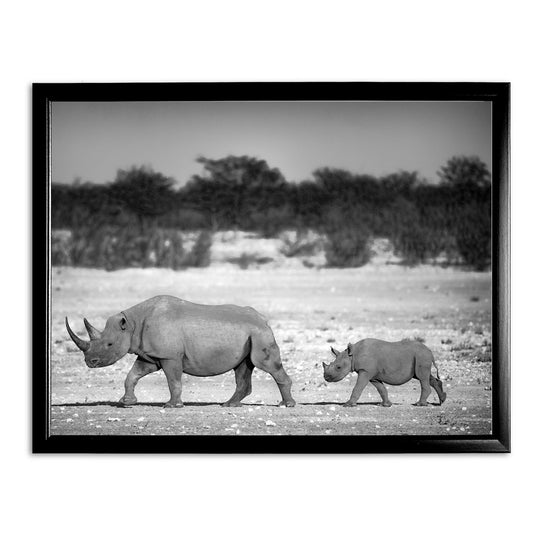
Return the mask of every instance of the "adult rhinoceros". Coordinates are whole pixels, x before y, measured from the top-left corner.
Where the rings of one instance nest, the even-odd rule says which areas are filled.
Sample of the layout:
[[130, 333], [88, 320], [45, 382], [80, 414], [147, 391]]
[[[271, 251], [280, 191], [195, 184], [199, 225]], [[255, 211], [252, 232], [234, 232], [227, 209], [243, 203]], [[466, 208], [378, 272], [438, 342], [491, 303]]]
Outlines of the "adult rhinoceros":
[[140, 378], [160, 369], [166, 374], [171, 397], [164, 407], [184, 407], [181, 398], [182, 386], [181, 381], [182, 373], [198, 376], [212, 376], [235, 370], [236, 389], [233, 395], [223, 406], [241, 406], [240, 401], [251, 393], [251, 376], [255, 366], [272, 375], [279, 387], [282, 398], [280, 405], [291, 407], [296, 404], [291, 394], [291, 380], [282, 366], [279, 350], [272, 331], [263, 317], [252, 308], [233, 305], [200, 305], [170, 296], [155, 296], [109, 318], [103, 331], [99, 331], [85, 319], [83, 320], [91, 341], [86, 341], [76, 336], [65, 319], [67, 331], [74, 342], [84, 353], [87, 367], [95, 368], [112, 365], [128, 353], [135, 353], [138, 357], [125, 379], [125, 394], [119, 401], [126, 406], [138, 402], [133, 391]]

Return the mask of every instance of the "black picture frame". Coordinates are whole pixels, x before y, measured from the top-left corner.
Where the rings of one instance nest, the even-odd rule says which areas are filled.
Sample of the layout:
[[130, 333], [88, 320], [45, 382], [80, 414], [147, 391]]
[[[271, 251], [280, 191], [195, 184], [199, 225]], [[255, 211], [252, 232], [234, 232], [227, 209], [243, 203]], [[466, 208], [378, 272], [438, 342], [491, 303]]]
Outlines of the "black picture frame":
[[[510, 83], [469, 83], [365, 82], [309, 83], [79, 83], [73, 84], [37, 83], [32, 86], [33, 121], [32, 146], [33, 175], [32, 182], [32, 411], [32, 451], [36, 453], [237, 453], [271, 454], [376, 453], [510, 452], [510, 274], [509, 114], [510, 98]], [[492, 276], [493, 366], [492, 400], [493, 410], [493, 434], [482, 436], [204, 436], [50, 436], [49, 431], [50, 405], [50, 338], [49, 321], [51, 273], [49, 244], [50, 240], [49, 212], [50, 208], [50, 104], [55, 101], [159, 101], [163, 100], [207, 101], [212, 100], [244, 101], [249, 100], [297, 100], [450, 101], [488, 101], [492, 102], [493, 263]]]

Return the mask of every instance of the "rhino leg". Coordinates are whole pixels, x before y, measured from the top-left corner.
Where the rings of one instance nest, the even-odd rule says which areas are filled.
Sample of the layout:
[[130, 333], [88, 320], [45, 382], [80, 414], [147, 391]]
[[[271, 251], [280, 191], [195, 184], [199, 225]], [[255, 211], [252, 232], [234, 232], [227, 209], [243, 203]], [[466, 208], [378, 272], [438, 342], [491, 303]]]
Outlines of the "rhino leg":
[[137, 399], [134, 393], [135, 386], [138, 384], [139, 379], [159, 369], [158, 365], [144, 361], [138, 357], [127, 375], [124, 385], [125, 389], [125, 394], [119, 401], [122, 405], [127, 406], [137, 403]]
[[382, 399], [382, 401], [381, 405], [385, 407], [390, 407], [392, 404], [389, 399], [387, 390], [385, 386], [382, 382], [374, 380], [371, 380], [371, 382], [376, 388], [380, 395]]
[[419, 380], [421, 387], [421, 392], [420, 399], [413, 405], [418, 406], [428, 406], [427, 400], [431, 392], [430, 381], [431, 371], [430, 367], [426, 364], [417, 364], [415, 368], [415, 377]]
[[225, 407], [236, 407], [241, 406], [241, 400], [250, 394], [251, 394], [252, 390], [251, 378], [254, 367], [250, 357], [247, 357], [234, 369], [235, 373], [236, 389], [233, 395], [229, 400], [221, 405]]
[[181, 398], [182, 388], [182, 384], [181, 380], [182, 376], [182, 358], [180, 357], [177, 359], [167, 359], [161, 360], [161, 366], [166, 376], [171, 396], [169, 401], [163, 406], [166, 408], [177, 408], [184, 407]]
[[441, 405], [446, 399], [446, 391], [445, 393], [442, 386], [442, 382], [441, 380], [430, 375], [430, 383], [431, 387], [433, 387], [437, 394]]
[[361, 370], [358, 374], [356, 385], [355, 385], [349, 400], [342, 406], [347, 407], [351, 407], [356, 405], [364, 389], [367, 385], [369, 381], [369, 376], [367, 371]]
[[285, 371], [282, 365], [279, 348], [271, 335], [270, 338], [265, 339], [254, 337], [252, 339], [251, 359], [254, 365], [271, 375], [278, 385], [282, 398], [280, 406], [295, 407], [295, 401], [292, 396], [291, 391], [292, 381]]

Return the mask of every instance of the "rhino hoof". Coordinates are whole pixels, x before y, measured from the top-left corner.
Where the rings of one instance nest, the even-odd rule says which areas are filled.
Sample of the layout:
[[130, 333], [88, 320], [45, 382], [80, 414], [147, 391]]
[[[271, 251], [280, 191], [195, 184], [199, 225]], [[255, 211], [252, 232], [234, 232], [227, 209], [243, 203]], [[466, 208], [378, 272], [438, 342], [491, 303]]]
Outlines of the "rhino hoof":
[[343, 404], [343, 407], [354, 407], [358, 404], [351, 402], [347, 402]]
[[412, 405], [417, 406], [428, 406], [428, 403], [426, 402], [421, 402], [419, 401]]
[[228, 401], [221, 404], [222, 407], [242, 407], [243, 404], [240, 402], [232, 402]]
[[280, 407], [295, 407], [296, 403], [294, 400], [290, 400], [288, 401], [282, 401], [277, 405]]
[[119, 405], [122, 407], [130, 407], [136, 404], [137, 402], [137, 398], [133, 397], [134, 398], [129, 397], [131, 398], [122, 397], [119, 401]]
[[164, 408], [183, 408], [184, 406], [183, 402], [175, 403], [168, 402], [164, 404]]
[[382, 402], [380, 405], [384, 407], [391, 407], [392, 405], [393, 404], [389, 401], [387, 402]]

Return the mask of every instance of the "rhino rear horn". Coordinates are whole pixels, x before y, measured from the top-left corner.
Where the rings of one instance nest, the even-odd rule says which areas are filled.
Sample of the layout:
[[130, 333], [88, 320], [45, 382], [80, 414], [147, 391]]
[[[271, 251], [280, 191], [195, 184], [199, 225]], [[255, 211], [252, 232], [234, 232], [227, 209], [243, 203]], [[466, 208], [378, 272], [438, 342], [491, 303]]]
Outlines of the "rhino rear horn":
[[66, 316], [65, 321], [66, 327], [69, 334], [69, 335], [73, 341], [78, 347], [81, 350], [85, 352], [89, 349], [90, 343], [78, 337], [72, 330], [69, 325], [68, 319]]
[[87, 331], [91, 340], [99, 339], [101, 336], [101, 332], [94, 327], [89, 322], [85, 317], [84, 319], [84, 323]]

